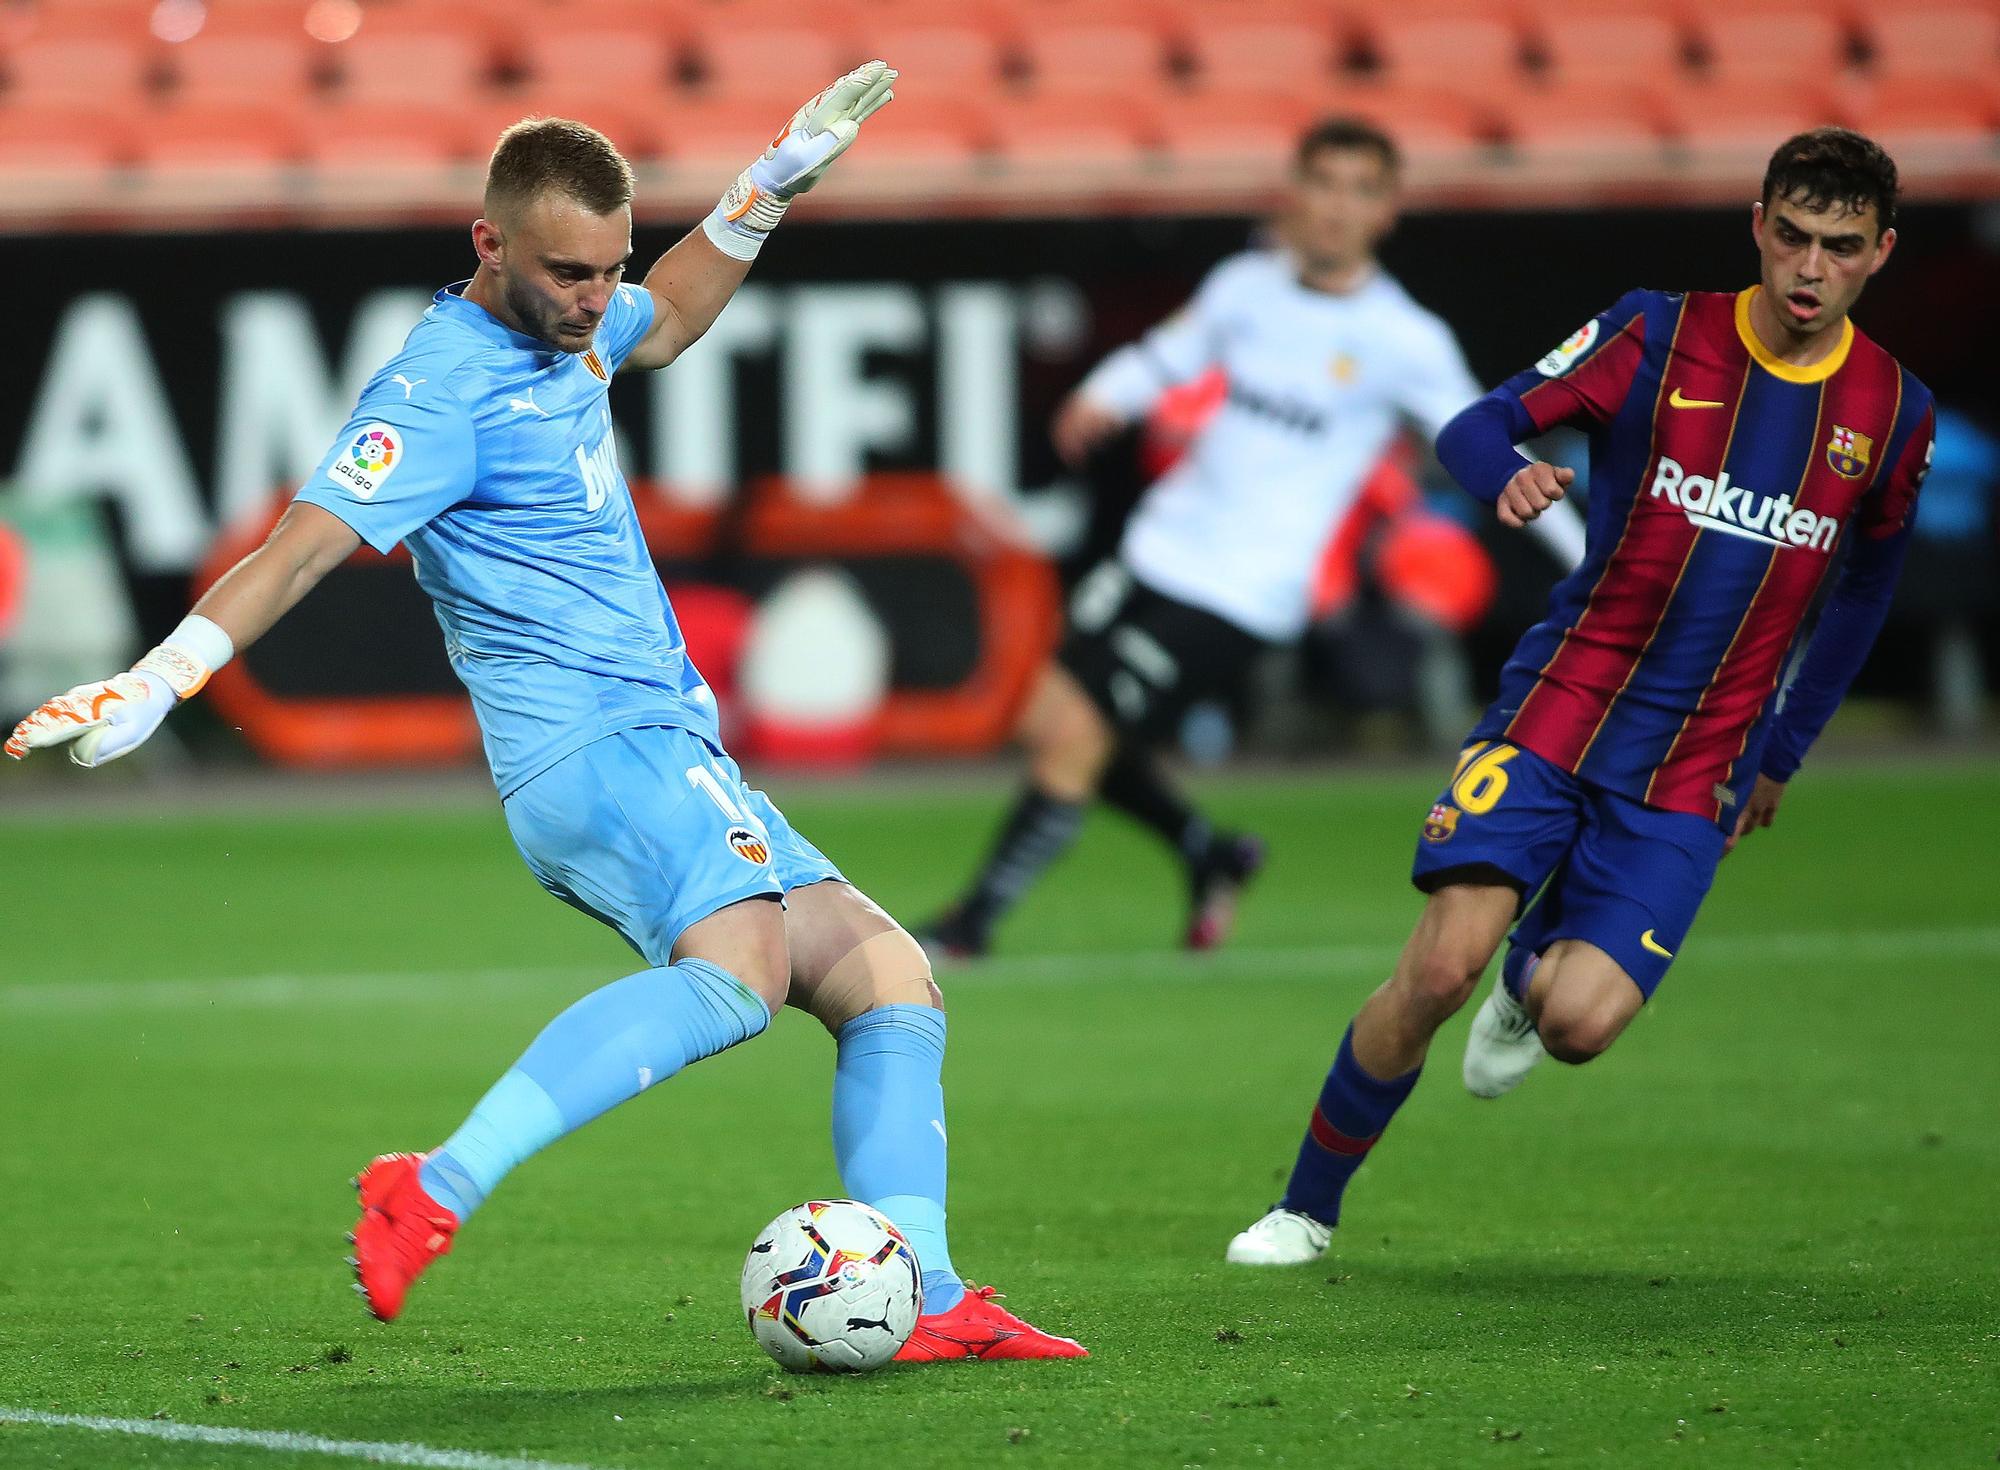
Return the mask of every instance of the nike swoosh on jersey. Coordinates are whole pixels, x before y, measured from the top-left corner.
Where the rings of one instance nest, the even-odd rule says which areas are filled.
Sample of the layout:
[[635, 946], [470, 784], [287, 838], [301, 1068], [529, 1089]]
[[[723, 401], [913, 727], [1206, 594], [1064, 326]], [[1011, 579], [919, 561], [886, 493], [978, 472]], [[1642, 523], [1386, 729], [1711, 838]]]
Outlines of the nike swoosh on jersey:
[[1641, 944], [1644, 949], [1654, 954], [1670, 959], [1674, 957], [1674, 953], [1658, 943], [1654, 936], [1655, 931], [1649, 928], [1641, 935]]
[[1685, 397], [1677, 385], [1671, 392], [1668, 399], [1669, 406], [1676, 409], [1718, 408], [1724, 406], [1723, 401], [1693, 399]]

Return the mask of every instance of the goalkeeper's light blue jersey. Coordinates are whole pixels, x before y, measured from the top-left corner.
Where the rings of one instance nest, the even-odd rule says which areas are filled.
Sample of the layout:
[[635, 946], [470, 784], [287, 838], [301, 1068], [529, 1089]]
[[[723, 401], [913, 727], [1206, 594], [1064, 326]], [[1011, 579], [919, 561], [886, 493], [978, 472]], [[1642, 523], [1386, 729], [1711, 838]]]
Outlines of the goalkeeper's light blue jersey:
[[652, 325], [652, 297], [642, 288], [623, 284], [614, 291], [590, 352], [569, 355], [511, 329], [462, 295], [462, 283], [440, 291], [399, 352], [370, 380], [347, 424], [297, 497], [337, 515], [379, 552], [407, 543], [420, 584], [433, 600], [452, 665], [472, 696], [495, 780], [503, 796], [571, 752], [614, 731], [654, 725], [684, 727], [719, 749], [714, 699], [686, 654], [677, 621], [649, 556], [617, 457], [607, 400], [609, 377]]

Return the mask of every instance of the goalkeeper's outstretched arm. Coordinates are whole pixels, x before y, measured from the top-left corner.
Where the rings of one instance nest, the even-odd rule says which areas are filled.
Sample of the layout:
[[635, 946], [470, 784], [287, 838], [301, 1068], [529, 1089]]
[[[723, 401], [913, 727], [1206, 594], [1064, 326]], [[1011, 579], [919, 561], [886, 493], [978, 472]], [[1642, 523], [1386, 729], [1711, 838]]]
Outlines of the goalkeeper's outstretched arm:
[[767, 149], [741, 173], [707, 218], [663, 255], [642, 281], [654, 301], [654, 324], [622, 366], [641, 370], [664, 367], [708, 330], [746, 276], [754, 258], [795, 197], [813, 187], [835, 160], [854, 143], [862, 122], [892, 99], [898, 72], [876, 59], [842, 77], [801, 106]]
[[90, 768], [120, 758], [145, 741], [177, 703], [193, 695], [221, 665], [265, 633], [318, 582], [358, 548], [361, 538], [334, 514], [310, 503], [293, 503], [263, 546], [245, 558], [209, 589], [174, 633], [127, 671], [106, 680], [80, 685], [49, 700], [19, 723], [5, 744], [6, 754], [20, 760], [35, 749], [67, 743], [73, 763]]

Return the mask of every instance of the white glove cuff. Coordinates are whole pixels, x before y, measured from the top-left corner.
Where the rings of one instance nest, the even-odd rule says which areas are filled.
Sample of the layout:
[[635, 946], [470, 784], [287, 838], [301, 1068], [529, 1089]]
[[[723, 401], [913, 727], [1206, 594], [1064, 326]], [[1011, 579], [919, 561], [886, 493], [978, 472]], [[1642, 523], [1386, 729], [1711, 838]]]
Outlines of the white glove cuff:
[[734, 259], [746, 261], [754, 259], [769, 233], [780, 221], [793, 196], [764, 188], [753, 179], [751, 169], [745, 169], [703, 222], [704, 233], [715, 246]]
[[154, 675], [165, 682], [179, 700], [185, 700], [200, 690], [215, 670], [227, 663], [234, 655], [232, 640], [221, 627], [205, 617], [190, 614], [163, 642], [134, 664], [134, 671]]

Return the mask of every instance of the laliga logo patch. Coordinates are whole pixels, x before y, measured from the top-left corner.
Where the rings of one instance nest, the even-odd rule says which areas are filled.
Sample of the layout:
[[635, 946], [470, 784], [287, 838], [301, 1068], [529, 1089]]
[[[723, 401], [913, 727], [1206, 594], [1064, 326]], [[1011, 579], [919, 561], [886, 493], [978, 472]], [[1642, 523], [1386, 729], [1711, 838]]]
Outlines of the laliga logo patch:
[[397, 431], [386, 423], [377, 422], [366, 425], [332, 462], [327, 472], [330, 479], [364, 501], [373, 497], [401, 461], [403, 450]]
[[762, 866], [771, 860], [771, 851], [768, 841], [761, 835], [744, 826], [739, 825], [730, 827], [726, 837], [727, 843], [737, 856], [752, 864]]
[[1559, 376], [1575, 364], [1596, 342], [1600, 329], [1598, 320], [1593, 318], [1555, 349], [1537, 362], [1536, 369], [1543, 377], [1553, 378]]
[[1860, 478], [1867, 470], [1871, 462], [1873, 440], [1847, 427], [1835, 425], [1825, 451], [1828, 463], [1835, 472], [1845, 478]]
[[1461, 812], [1455, 807], [1442, 802], [1432, 807], [1423, 827], [1423, 839], [1434, 844], [1446, 842], [1455, 832]]

